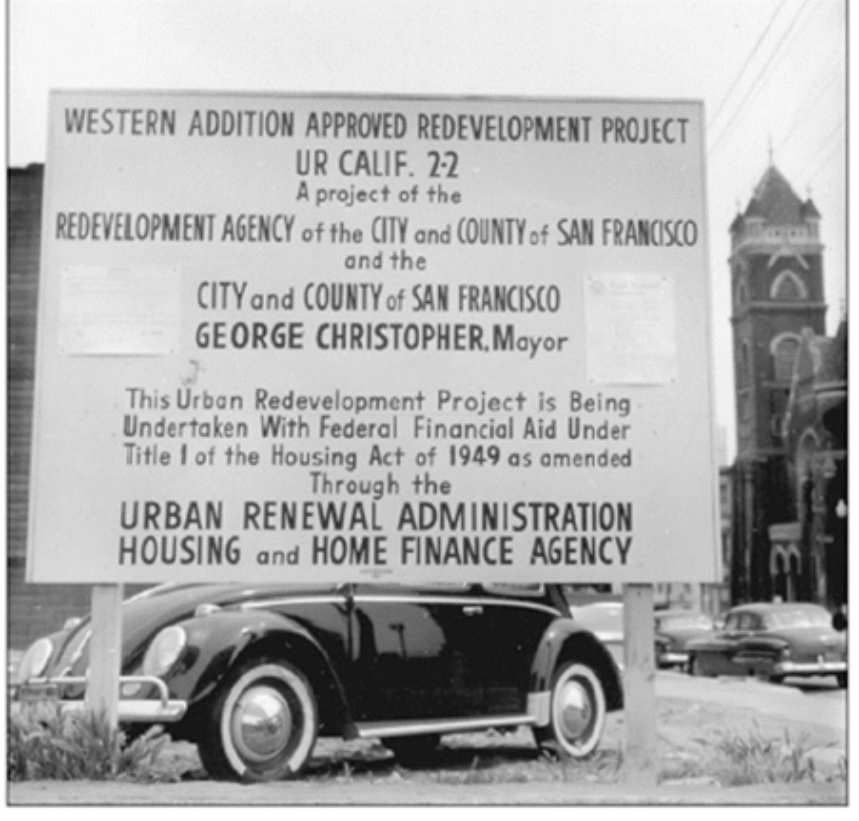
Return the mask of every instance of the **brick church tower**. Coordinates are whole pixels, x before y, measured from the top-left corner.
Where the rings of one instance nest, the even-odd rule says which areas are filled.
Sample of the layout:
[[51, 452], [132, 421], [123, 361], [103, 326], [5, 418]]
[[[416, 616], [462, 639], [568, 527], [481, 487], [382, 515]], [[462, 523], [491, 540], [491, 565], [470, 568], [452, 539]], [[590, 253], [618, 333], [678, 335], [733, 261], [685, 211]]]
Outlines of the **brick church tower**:
[[770, 164], [754, 191], [745, 212], [738, 215], [730, 226], [732, 317], [737, 433], [737, 454], [734, 470], [734, 522], [731, 597], [734, 602], [771, 599], [774, 593], [771, 579], [769, 525], [793, 519], [793, 496], [787, 480], [785, 443], [782, 438], [782, 425], [787, 408], [796, 358], [806, 328], [818, 336], [826, 333], [822, 257], [823, 246], [819, 237], [820, 215], [810, 198], [802, 202], [776, 167]]

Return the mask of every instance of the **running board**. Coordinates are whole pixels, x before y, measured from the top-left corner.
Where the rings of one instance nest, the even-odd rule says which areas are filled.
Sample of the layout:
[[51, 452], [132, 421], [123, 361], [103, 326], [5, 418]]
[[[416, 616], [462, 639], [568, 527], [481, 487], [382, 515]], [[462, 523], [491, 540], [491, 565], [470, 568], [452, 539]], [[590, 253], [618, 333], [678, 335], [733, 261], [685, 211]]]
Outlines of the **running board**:
[[355, 728], [358, 738], [377, 738], [463, 732], [468, 732], [493, 728], [532, 725], [537, 723], [536, 716], [529, 714], [484, 716], [476, 718], [457, 718], [424, 720], [356, 723]]

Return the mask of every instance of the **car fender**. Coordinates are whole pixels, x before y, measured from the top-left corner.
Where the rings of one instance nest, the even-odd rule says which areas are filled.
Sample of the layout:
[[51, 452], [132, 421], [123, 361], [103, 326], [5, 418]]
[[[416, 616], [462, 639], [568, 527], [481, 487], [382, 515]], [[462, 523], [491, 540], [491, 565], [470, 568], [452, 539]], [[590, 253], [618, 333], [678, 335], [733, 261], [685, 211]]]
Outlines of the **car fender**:
[[620, 672], [610, 652], [600, 640], [590, 631], [576, 624], [572, 619], [561, 618], [554, 621], [543, 633], [533, 660], [530, 676], [530, 692], [545, 692], [551, 688], [553, 675], [557, 665], [567, 658], [575, 656], [591, 664], [603, 684], [606, 694], [607, 709], [614, 711], [623, 707], [623, 690]]
[[314, 673], [323, 677], [326, 685], [325, 698], [333, 697], [341, 710], [345, 709], [345, 698], [342, 683], [328, 656], [315, 638], [297, 621], [270, 611], [221, 611], [179, 622], [188, 637], [187, 646], [173, 671], [164, 676], [171, 692], [176, 698], [184, 698], [191, 707], [211, 695], [233, 667], [250, 652], [278, 653], [290, 648], [294, 654], [292, 660], [300, 666], [311, 665]]

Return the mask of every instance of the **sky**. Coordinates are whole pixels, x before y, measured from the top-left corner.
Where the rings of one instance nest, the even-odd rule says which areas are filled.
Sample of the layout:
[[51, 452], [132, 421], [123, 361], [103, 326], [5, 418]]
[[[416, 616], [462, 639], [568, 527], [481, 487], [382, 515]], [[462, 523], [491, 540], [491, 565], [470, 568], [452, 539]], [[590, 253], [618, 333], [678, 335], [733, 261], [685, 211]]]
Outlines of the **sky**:
[[772, 160], [802, 199], [811, 196], [822, 216], [829, 332], [833, 334], [844, 306], [846, 259], [846, 0], [278, 0], [11, 0], [8, 4], [7, 162], [14, 167], [45, 161], [49, 88], [255, 91], [703, 100], [707, 127], [707, 179], [717, 422], [726, 432], [728, 459], [735, 447], [728, 261], [730, 224], [739, 209], [745, 209], [754, 188]]

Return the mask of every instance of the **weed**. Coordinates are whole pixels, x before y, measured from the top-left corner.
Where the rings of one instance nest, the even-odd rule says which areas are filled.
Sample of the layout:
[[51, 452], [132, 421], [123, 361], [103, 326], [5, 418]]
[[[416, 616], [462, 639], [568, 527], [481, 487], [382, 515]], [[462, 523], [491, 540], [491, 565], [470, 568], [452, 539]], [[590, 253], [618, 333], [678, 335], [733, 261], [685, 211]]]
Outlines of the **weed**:
[[701, 743], [713, 746], [712, 760], [707, 762], [705, 770], [724, 786], [735, 786], [764, 783], [778, 783], [808, 781], [814, 782], [818, 779], [814, 761], [810, 754], [817, 746], [809, 743], [808, 735], [804, 733], [794, 740], [786, 729], [782, 738], [765, 737], [755, 721], [751, 730], [745, 734], [722, 730], [715, 742], [699, 739]]
[[21, 707], [10, 714], [7, 731], [7, 777], [9, 781], [50, 780], [123, 780], [146, 782], [177, 780], [178, 776], [158, 767], [158, 758], [169, 740], [168, 736], [151, 731], [129, 743], [124, 733], [110, 726], [105, 716], [88, 712], [64, 714], [58, 705], [48, 702], [36, 702]]
[[614, 748], [597, 749], [586, 762], [582, 762], [598, 781], [614, 782], [620, 779], [624, 761], [624, 751], [621, 743], [617, 743]]
[[707, 775], [705, 764], [697, 757], [686, 755], [684, 756], [672, 757], [664, 761], [658, 775], [659, 781], [679, 781], [691, 779], [697, 779]]

